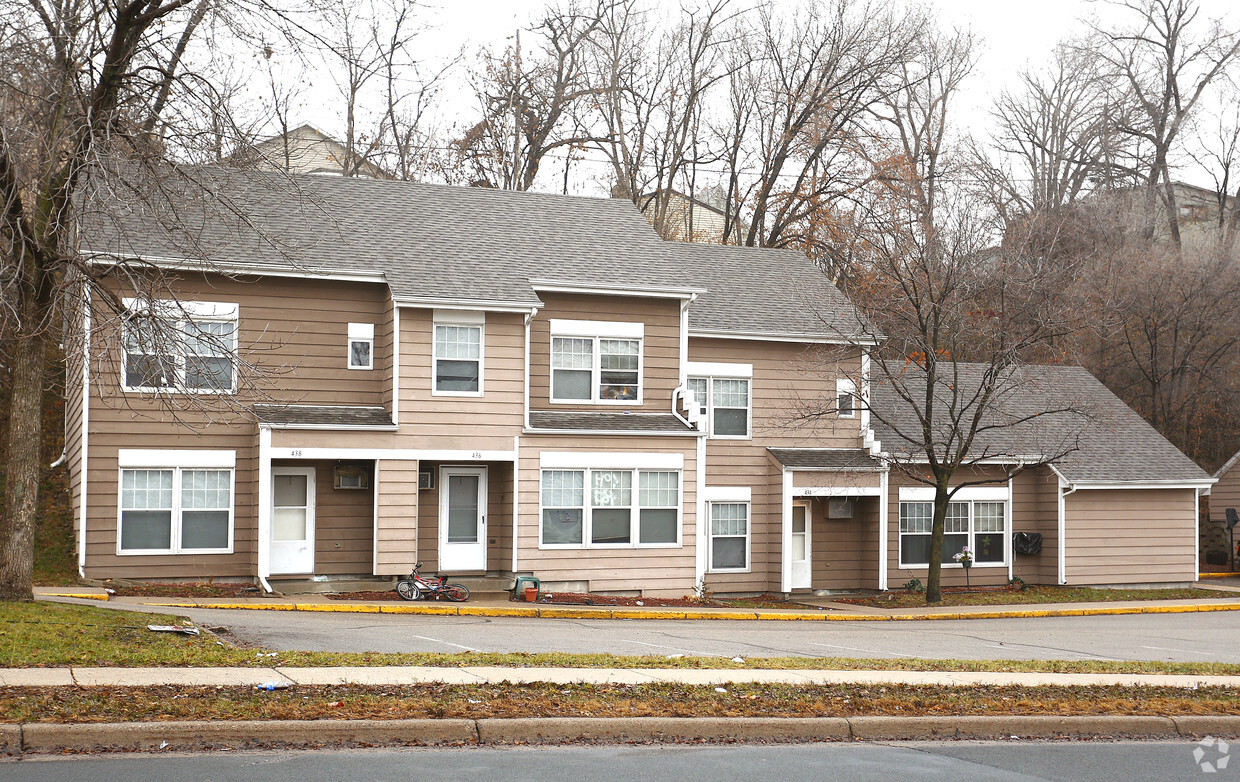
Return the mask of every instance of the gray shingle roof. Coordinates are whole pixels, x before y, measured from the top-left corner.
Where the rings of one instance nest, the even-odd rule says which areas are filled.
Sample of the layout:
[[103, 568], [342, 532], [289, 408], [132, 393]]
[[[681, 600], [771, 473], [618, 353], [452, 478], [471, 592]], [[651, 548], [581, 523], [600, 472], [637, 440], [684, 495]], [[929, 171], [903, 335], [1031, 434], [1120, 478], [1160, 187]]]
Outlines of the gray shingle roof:
[[797, 468], [877, 470], [882, 467], [882, 462], [860, 449], [768, 448], [769, 451], [783, 466]]
[[[995, 406], [993, 416], [986, 421], [999, 427], [979, 434], [970, 457], [1002, 458], [1056, 454], [1073, 449], [1054, 463], [1070, 482], [1101, 483], [1129, 483], [1209, 480], [1209, 476], [1084, 368], [1071, 366], [1028, 366], [1016, 371]], [[871, 393], [874, 412], [870, 422], [884, 450], [898, 457], [913, 450], [881, 417], [905, 431], [916, 431], [915, 411], [900, 402], [890, 386], [876, 379]], [[959, 387], [976, 389], [982, 365], [960, 363]], [[917, 380], [905, 378], [901, 382], [917, 394]], [[1033, 415], [1056, 409], [1070, 409], [1068, 413]], [[1011, 426], [1003, 423], [1031, 419]]]
[[176, 177], [160, 178], [157, 198], [148, 187], [113, 190], [86, 213], [82, 234], [89, 251], [127, 256], [215, 261], [254, 270], [296, 268], [307, 272], [381, 273], [399, 301], [446, 299], [526, 306], [540, 303], [530, 280], [549, 280], [583, 286], [706, 289], [690, 316], [693, 330], [833, 336], [856, 333], [857, 315], [846, 299], [803, 254], [793, 251], [663, 242], [628, 200], [553, 195], [358, 178], [288, 175], [279, 173], [216, 169], [185, 169]]
[[260, 422], [278, 425], [300, 425], [358, 427], [393, 427], [394, 423], [388, 412], [381, 407], [308, 406], [304, 405], [270, 405], [256, 404], [253, 409]]
[[682, 434], [695, 431], [671, 413], [616, 413], [537, 411], [530, 411], [530, 427], [536, 429], [588, 431], [602, 431], [668, 433]]

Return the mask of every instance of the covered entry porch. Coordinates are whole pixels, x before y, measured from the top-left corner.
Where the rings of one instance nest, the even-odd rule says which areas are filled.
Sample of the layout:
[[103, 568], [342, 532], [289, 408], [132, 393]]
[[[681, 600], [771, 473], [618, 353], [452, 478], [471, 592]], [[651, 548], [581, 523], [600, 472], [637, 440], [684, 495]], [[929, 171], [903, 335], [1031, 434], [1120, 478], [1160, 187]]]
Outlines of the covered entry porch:
[[769, 449], [773, 465], [778, 470], [782, 501], [781, 570], [781, 592], [821, 593], [886, 589], [887, 537], [882, 534], [887, 502], [887, 468], [876, 459], [860, 449], [805, 449]]
[[463, 576], [509, 575], [513, 569], [516, 451], [422, 451], [403, 449], [297, 447], [268, 444], [260, 449], [257, 519], [257, 571], [267, 589], [273, 580], [334, 580], [351, 577], [384, 579], [409, 573], [417, 562], [423, 562], [423, 573], [445, 572]]

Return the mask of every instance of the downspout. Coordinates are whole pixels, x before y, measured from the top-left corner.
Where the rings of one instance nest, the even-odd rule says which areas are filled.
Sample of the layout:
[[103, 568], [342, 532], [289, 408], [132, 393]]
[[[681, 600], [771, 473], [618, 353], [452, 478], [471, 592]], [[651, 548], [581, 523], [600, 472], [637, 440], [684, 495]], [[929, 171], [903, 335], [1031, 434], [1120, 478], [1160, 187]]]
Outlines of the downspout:
[[78, 567], [80, 577], [85, 579], [87, 506], [88, 486], [89, 431], [90, 397], [89, 389], [90, 375], [92, 297], [88, 286], [84, 295], [82, 347], [82, 407], [79, 425], [81, 429], [80, 441], [79, 478], [80, 501], [79, 516]]
[[888, 587], [889, 530], [889, 466], [885, 466], [880, 475], [879, 515], [878, 566], [878, 589], [885, 592]]
[[1058, 495], [1058, 526], [1057, 533], [1058, 537], [1057, 554], [1058, 581], [1059, 585], [1067, 585], [1066, 572], [1066, 497], [1076, 491], [1078, 487], [1070, 485], [1061, 474]]
[[59, 467], [64, 464], [67, 460], [67, 449], [62, 449], [62, 452], [58, 458], [49, 465], [49, 469], [53, 470]]

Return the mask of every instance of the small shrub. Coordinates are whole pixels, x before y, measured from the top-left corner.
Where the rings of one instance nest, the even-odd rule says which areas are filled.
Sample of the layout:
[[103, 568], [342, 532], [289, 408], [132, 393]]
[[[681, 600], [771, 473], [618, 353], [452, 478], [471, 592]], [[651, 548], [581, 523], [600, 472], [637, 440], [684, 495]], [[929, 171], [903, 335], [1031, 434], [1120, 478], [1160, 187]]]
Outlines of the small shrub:
[[1009, 579], [1009, 586], [1013, 587], [1016, 591], [1020, 591], [1022, 592], [1026, 590], [1028, 586], [1026, 582], [1021, 578], [1017, 576]]
[[914, 578], [902, 584], [902, 588], [908, 592], [920, 594], [925, 592], [925, 587], [919, 578]]

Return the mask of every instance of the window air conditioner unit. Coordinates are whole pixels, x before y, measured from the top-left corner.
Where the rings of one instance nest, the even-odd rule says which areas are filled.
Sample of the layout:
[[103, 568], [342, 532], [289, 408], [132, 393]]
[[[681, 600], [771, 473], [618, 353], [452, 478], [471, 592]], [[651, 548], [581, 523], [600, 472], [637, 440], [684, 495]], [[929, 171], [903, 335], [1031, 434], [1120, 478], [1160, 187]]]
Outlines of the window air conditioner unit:
[[418, 472], [418, 486], [419, 490], [430, 490], [435, 488], [434, 475], [434, 471], [430, 469], [425, 469]]
[[364, 465], [336, 465], [334, 472], [334, 488], [340, 490], [360, 490], [370, 488], [370, 472], [368, 467]]
[[828, 518], [833, 519], [850, 519], [854, 517], [854, 499], [850, 497], [834, 497], [828, 499]]

